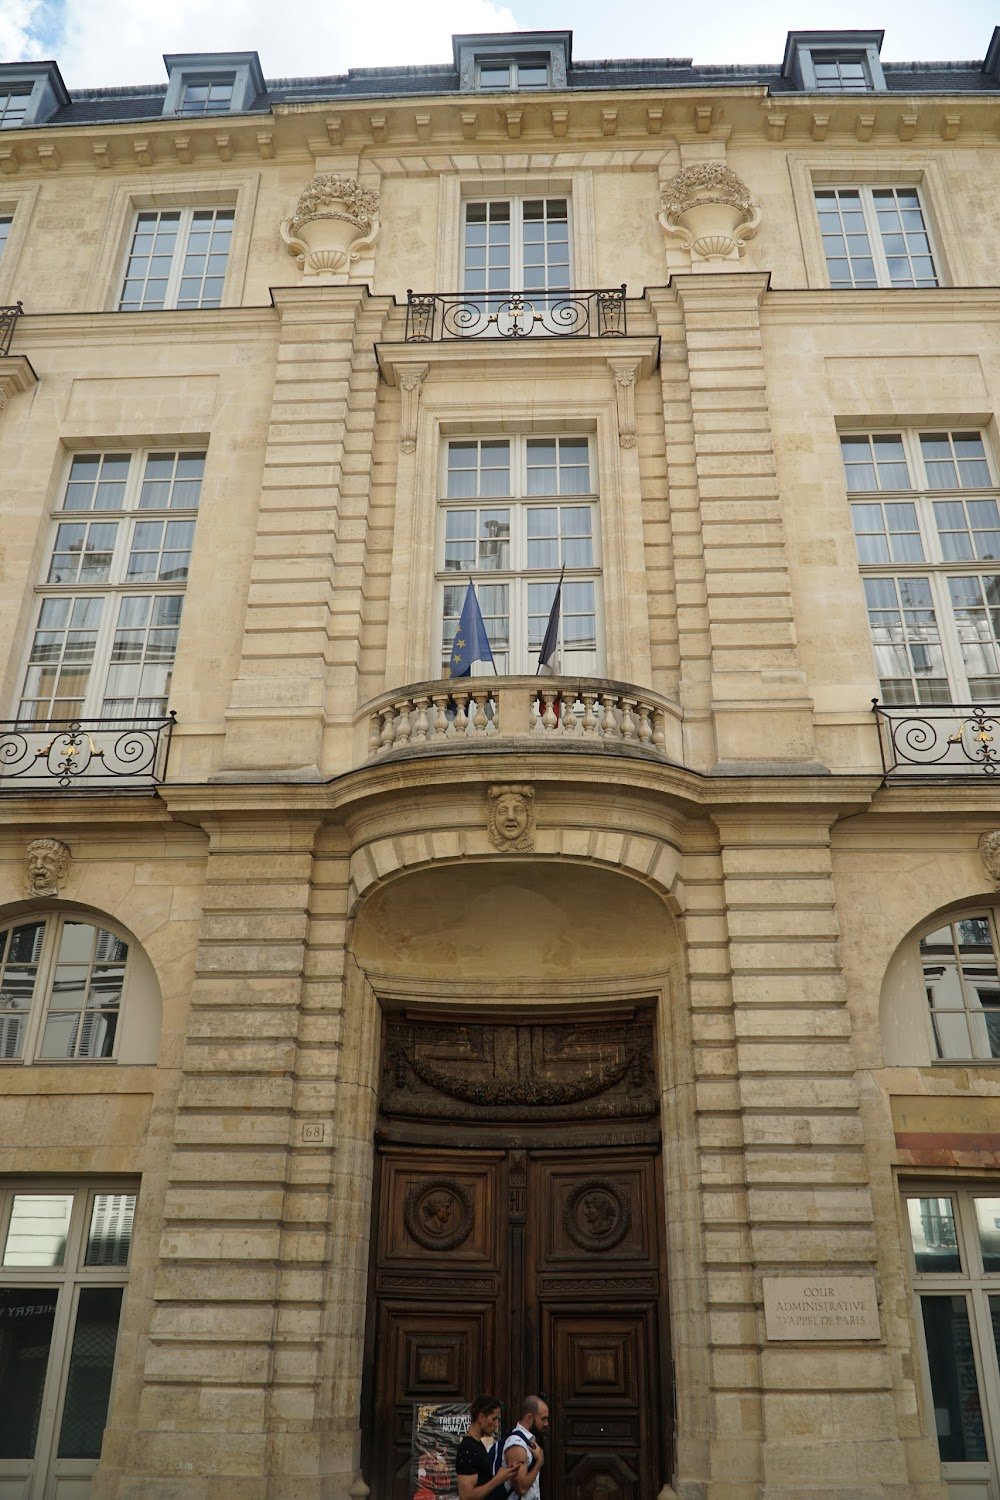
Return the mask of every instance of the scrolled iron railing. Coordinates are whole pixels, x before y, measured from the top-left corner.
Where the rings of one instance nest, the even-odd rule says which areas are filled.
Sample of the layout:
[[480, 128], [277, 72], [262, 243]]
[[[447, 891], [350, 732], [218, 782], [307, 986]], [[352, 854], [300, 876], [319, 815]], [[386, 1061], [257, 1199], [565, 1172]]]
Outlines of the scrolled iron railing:
[[888, 706], [873, 698], [872, 709], [878, 723], [883, 767], [887, 779], [930, 776], [959, 777], [977, 772], [992, 777], [1000, 768], [1000, 709], [977, 704]]
[[419, 343], [458, 339], [491, 338], [514, 339], [556, 337], [623, 337], [627, 335], [626, 284], [618, 288], [569, 291], [504, 291], [453, 293], [416, 293], [408, 289], [405, 341]]
[[163, 717], [120, 720], [83, 719], [67, 722], [34, 724], [21, 721], [0, 721], [0, 789], [40, 790], [55, 784], [61, 789], [105, 787], [131, 781], [138, 787], [154, 787], [165, 778], [171, 738], [176, 721], [174, 711]]
[[23, 313], [23, 306], [20, 301], [12, 305], [0, 306], [0, 358], [9, 355], [12, 336], [18, 319]]

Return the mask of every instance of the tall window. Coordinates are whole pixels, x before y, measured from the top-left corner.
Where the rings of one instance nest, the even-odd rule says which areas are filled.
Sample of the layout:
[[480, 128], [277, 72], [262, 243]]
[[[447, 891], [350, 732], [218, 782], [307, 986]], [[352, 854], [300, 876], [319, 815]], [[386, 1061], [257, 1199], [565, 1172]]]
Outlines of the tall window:
[[12, 223], [12, 215], [0, 213], [0, 257], [2, 255], [6, 245]]
[[205, 452], [159, 451], [141, 454], [116, 452], [77, 454], [72, 458], [54, 520], [53, 534], [40, 587], [38, 614], [18, 711], [19, 721], [67, 723], [82, 717], [114, 721], [162, 716], [166, 710], [205, 461]]
[[235, 82], [234, 73], [212, 77], [193, 78], [184, 84], [178, 108], [178, 114], [189, 115], [228, 113], [231, 107]]
[[571, 286], [569, 225], [569, 204], [565, 198], [528, 198], [466, 202], [464, 210], [463, 291], [472, 292], [566, 290]]
[[919, 948], [936, 1055], [941, 1058], [972, 1059], [1000, 1059], [1000, 966], [995, 912], [991, 910], [967, 913], [920, 937]]
[[438, 544], [438, 583], [440, 606], [442, 669], [448, 663], [469, 579], [473, 579], [498, 673], [534, 673], [561, 570], [565, 563], [560, 636], [563, 672], [594, 676], [603, 666], [599, 643], [600, 569], [597, 498], [592, 478], [591, 440], [583, 435], [549, 437], [460, 438], [445, 444]]
[[929, 1416], [934, 1424], [944, 1480], [967, 1482], [970, 1494], [992, 1494], [1000, 1476], [1000, 1198], [995, 1189], [959, 1189], [950, 1184], [945, 1188], [907, 1192], [904, 1198], [912, 1256], [911, 1272], [917, 1305], [917, 1322], [922, 1338]]
[[119, 1184], [8, 1183], [0, 1191], [0, 1413], [0, 1491], [32, 1500], [59, 1493], [84, 1494], [99, 1455], [108, 1412], [137, 1193]]
[[235, 213], [234, 208], [182, 208], [167, 210], [142, 210], [136, 214], [118, 308], [127, 311], [217, 307], [221, 305]]
[[0, 90], [0, 130], [17, 128], [23, 125], [27, 115], [32, 88], [30, 84], [23, 85], [10, 85]]
[[929, 233], [917, 188], [912, 187], [824, 187], [815, 189], [815, 198], [831, 288], [933, 287], [939, 284]]
[[963, 430], [841, 436], [841, 445], [882, 699], [886, 704], [993, 702], [1000, 696], [1000, 494], [982, 434]]

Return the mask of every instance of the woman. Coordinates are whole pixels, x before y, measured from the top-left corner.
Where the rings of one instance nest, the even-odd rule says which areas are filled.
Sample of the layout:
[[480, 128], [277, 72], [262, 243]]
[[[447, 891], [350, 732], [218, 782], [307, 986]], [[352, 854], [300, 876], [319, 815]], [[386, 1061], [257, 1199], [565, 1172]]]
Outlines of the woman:
[[469, 1428], [457, 1451], [456, 1472], [460, 1500], [479, 1500], [498, 1491], [517, 1470], [517, 1465], [501, 1466], [494, 1475], [492, 1454], [484, 1447], [483, 1438], [496, 1435], [500, 1420], [501, 1408], [498, 1399], [491, 1395], [480, 1395], [472, 1402]]

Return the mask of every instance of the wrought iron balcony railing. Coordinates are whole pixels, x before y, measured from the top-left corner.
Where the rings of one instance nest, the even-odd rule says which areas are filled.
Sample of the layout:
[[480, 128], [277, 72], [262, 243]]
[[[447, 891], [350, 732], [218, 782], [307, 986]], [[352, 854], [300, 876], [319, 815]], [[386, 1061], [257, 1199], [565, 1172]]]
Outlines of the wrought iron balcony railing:
[[20, 301], [13, 305], [0, 306], [0, 357], [7, 356], [10, 350], [10, 345], [17, 320], [23, 313], [23, 307]]
[[627, 334], [625, 284], [619, 288], [570, 291], [495, 291], [487, 293], [408, 293], [405, 341], [418, 342], [497, 337], [507, 339], [559, 337], [623, 337]]
[[165, 776], [175, 716], [173, 710], [166, 717], [119, 720], [91, 719], [68, 722], [32, 724], [18, 721], [0, 721], [0, 790], [32, 790], [81, 788], [97, 789], [129, 782], [137, 789], [159, 785]]
[[937, 705], [887, 706], [873, 698], [872, 708], [879, 725], [881, 753], [886, 778], [959, 777], [978, 772], [992, 777], [1000, 767], [1000, 707], [992, 709], [983, 705]]

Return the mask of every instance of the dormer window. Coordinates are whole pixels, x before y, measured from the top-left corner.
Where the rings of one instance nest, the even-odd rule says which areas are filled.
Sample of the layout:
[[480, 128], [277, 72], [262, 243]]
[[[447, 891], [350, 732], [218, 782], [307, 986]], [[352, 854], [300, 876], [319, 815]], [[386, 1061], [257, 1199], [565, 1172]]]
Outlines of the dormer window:
[[32, 85], [12, 85], [0, 92], [0, 129], [8, 129], [17, 128], [24, 124], [32, 91]]
[[58, 109], [71, 101], [55, 62], [22, 62], [0, 64], [0, 130], [10, 130], [42, 125], [49, 121]]
[[227, 113], [231, 110], [235, 78], [234, 73], [212, 78], [193, 78], [185, 82], [178, 110], [178, 114], [193, 115]]
[[883, 31], [840, 31], [836, 32], [804, 31], [788, 33], [781, 75], [802, 92], [843, 93], [853, 94], [885, 91], [886, 86], [880, 59]]
[[461, 93], [535, 91], [566, 88], [571, 58], [572, 32], [531, 32], [461, 35], [452, 36], [453, 53]]
[[547, 88], [549, 83], [549, 60], [536, 58], [499, 60], [491, 58], [477, 62], [477, 79], [479, 88], [483, 90], [504, 90], [511, 91]]
[[814, 65], [817, 91], [825, 92], [867, 92], [872, 88], [863, 56], [843, 54], [815, 58]]
[[165, 54], [164, 60], [169, 80], [163, 107], [163, 115], [195, 117], [247, 113], [266, 89], [257, 53]]

